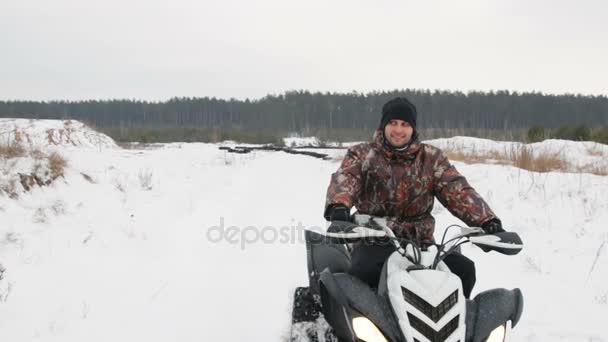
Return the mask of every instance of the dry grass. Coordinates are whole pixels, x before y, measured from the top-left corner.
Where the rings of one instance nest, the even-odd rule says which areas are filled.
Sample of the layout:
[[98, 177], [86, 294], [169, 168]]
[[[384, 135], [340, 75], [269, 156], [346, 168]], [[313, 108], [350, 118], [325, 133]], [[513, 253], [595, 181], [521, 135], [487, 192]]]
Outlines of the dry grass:
[[496, 164], [512, 164], [507, 154], [496, 151], [469, 151], [465, 152], [460, 150], [457, 148], [450, 148], [443, 151], [450, 160], [460, 161], [469, 164], [477, 164], [481, 163], [485, 164], [489, 163]]
[[55, 129], [48, 129], [46, 130], [47, 136], [47, 140], [49, 145], [57, 145], [57, 143], [54, 139], [54, 135]]
[[584, 172], [589, 173], [600, 176], [608, 176], [608, 166], [604, 165], [604, 166], [595, 164], [597, 165], [592, 165], [584, 167], [579, 169], [579, 172]]
[[466, 153], [462, 151], [456, 150], [446, 150], [444, 152], [449, 159], [463, 162], [468, 164], [487, 163], [491, 161], [495, 163], [503, 164], [507, 159], [504, 155], [496, 151], [480, 153], [482, 152], [470, 152]]
[[17, 144], [19, 144], [23, 139], [21, 131], [17, 129], [15, 129], [14, 134], [14, 139]]
[[565, 171], [571, 168], [570, 164], [561, 157], [559, 153], [545, 153], [534, 155], [530, 147], [523, 145], [522, 146], [514, 147], [510, 152], [509, 158], [513, 166], [530, 171], [539, 172]]
[[54, 179], [64, 175], [64, 170], [67, 165], [67, 161], [64, 157], [59, 154], [55, 152], [52, 152], [48, 157], [48, 162], [49, 168], [51, 172], [51, 178]]
[[543, 153], [535, 155], [530, 147], [525, 145], [514, 146], [510, 151], [469, 152], [465, 152], [453, 149], [444, 151], [449, 159], [463, 162], [468, 164], [483, 163], [489, 163], [509, 165], [534, 172], [566, 171], [571, 168], [570, 164], [560, 156], [560, 153]]
[[26, 155], [26, 151], [21, 145], [15, 144], [0, 144], [0, 157], [8, 159], [22, 157]]

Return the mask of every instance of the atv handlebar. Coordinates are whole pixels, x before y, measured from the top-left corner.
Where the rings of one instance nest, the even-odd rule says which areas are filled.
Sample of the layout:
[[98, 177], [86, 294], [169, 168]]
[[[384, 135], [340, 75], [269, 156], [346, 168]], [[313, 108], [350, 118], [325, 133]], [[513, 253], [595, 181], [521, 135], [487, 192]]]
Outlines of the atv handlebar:
[[[416, 264], [420, 264], [422, 252], [432, 246], [437, 247], [437, 253], [432, 265], [433, 269], [448, 255], [454, 252], [463, 244], [470, 242], [486, 252], [493, 251], [508, 255], [518, 254], [523, 249], [523, 244], [518, 234], [513, 232], [504, 232], [492, 234], [488, 234], [479, 227], [467, 227], [452, 225], [447, 227], [439, 244], [433, 241], [418, 241], [402, 237], [397, 237], [389, 227], [385, 218], [359, 214], [354, 216], [354, 223], [343, 221], [333, 221], [326, 234], [328, 238], [337, 239], [342, 243], [354, 242], [371, 238], [376, 239], [388, 238], [399, 253], [408, 258]], [[462, 232], [446, 241], [447, 230], [458, 226]]]

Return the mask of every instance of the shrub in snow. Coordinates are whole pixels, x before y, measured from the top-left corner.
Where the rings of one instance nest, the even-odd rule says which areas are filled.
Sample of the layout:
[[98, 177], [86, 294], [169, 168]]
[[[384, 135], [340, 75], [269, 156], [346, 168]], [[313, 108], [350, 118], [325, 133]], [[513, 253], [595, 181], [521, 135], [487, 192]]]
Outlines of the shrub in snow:
[[0, 145], [0, 157], [3, 158], [8, 159], [21, 157], [25, 155], [26, 154], [26, 150], [20, 145], [15, 143], [11, 144], [8, 144]]
[[152, 189], [152, 177], [153, 175], [151, 170], [140, 170], [138, 174], [138, 177], [140, 185], [142, 189], [148, 191]]
[[38, 223], [46, 223], [48, 219], [48, 217], [44, 208], [37, 208], [35, 212], [33, 218], [33, 222]]
[[61, 176], [63, 176], [65, 167], [67, 166], [67, 162], [65, 158], [64, 158], [59, 154], [55, 152], [52, 152], [48, 157], [48, 167], [50, 171], [50, 174], [51, 178], [55, 179]]
[[7, 299], [10, 292], [11, 286], [9, 282], [5, 279], [6, 277], [6, 267], [5, 269], [1, 263], [0, 265], [0, 302], [5, 302]]
[[545, 140], [545, 136], [546, 136], [544, 128], [541, 126], [533, 126], [528, 129], [527, 136], [528, 142], [539, 142]]

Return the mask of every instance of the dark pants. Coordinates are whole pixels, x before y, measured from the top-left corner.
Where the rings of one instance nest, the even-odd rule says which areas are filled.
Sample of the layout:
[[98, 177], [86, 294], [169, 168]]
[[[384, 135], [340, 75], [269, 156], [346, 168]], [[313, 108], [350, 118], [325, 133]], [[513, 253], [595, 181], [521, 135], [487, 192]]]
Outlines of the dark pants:
[[[351, 266], [350, 273], [365, 282], [373, 288], [377, 288], [381, 272], [384, 264], [387, 259], [396, 249], [391, 245], [385, 244], [362, 244], [355, 247], [351, 253]], [[459, 253], [453, 253], [444, 258], [444, 261], [450, 270], [461, 279], [463, 287], [463, 293], [466, 298], [469, 298], [476, 281], [474, 262], [463, 255]]]

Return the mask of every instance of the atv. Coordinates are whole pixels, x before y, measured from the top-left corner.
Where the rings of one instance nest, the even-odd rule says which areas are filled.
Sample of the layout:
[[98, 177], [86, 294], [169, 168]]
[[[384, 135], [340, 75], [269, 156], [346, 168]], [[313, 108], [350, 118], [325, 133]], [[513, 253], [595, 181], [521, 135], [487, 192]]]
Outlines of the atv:
[[[481, 292], [470, 301], [464, 297], [460, 278], [451, 272], [442, 260], [448, 255], [460, 251], [460, 245], [469, 242], [487, 252], [494, 251], [507, 255], [514, 255], [520, 252], [523, 246], [521, 239], [516, 233], [510, 232], [487, 234], [479, 227], [460, 227], [462, 232], [446, 240], [446, 233], [452, 226], [444, 232], [441, 243], [416, 241], [397, 237], [388, 226], [385, 219], [366, 215], [355, 215], [354, 222], [333, 221], [328, 231], [322, 234], [309, 230], [305, 231], [309, 287], [299, 287], [295, 290], [290, 341], [295, 342], [363, 341], [368, 342], [504, 342], [521, 317], [523, 306], [523, 297], [520, 290], [494, 289]], [[348, 273], [350, 266], [349, 243], [367, 243], [371, 241], [383, 241], [394, 245], [396, 250], [389, 256], [382, 270], [378, 287], [374, 288]]]

